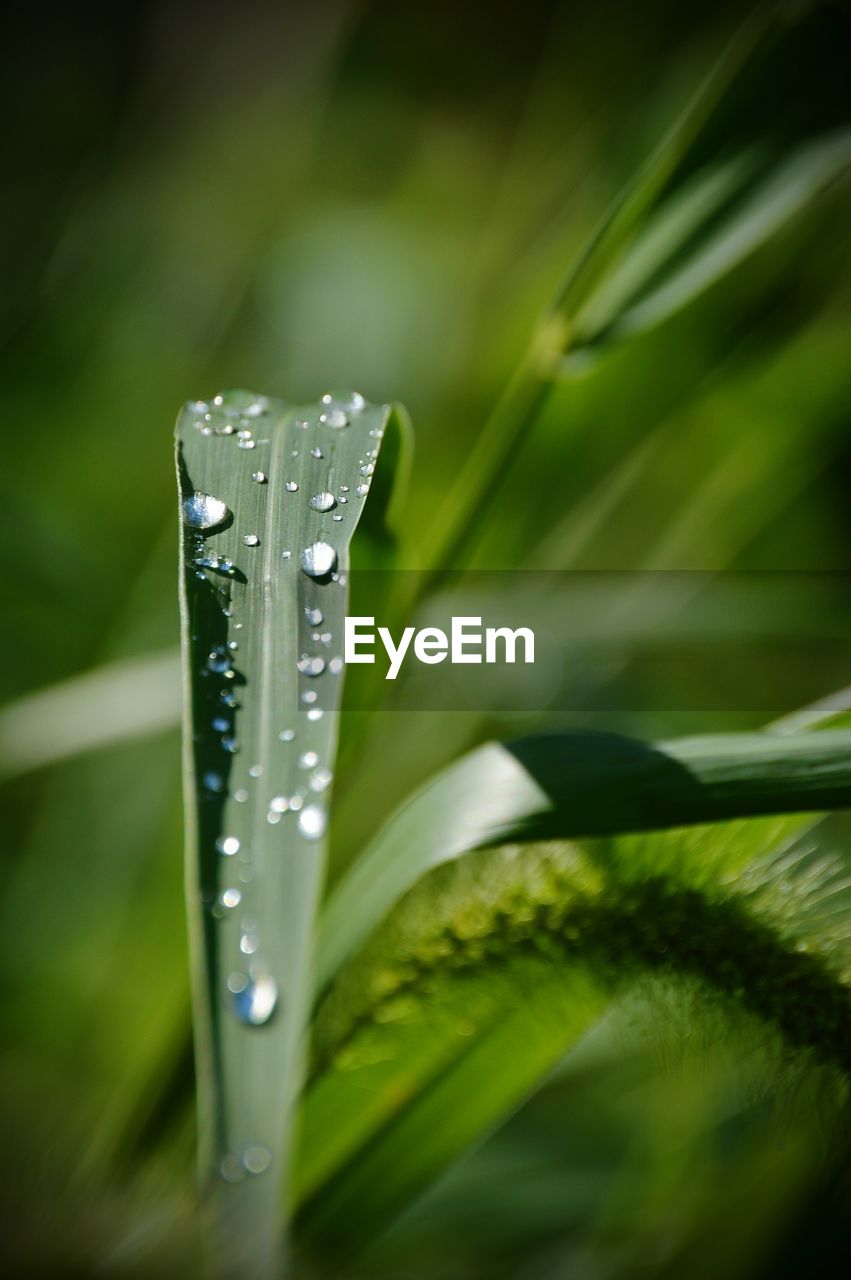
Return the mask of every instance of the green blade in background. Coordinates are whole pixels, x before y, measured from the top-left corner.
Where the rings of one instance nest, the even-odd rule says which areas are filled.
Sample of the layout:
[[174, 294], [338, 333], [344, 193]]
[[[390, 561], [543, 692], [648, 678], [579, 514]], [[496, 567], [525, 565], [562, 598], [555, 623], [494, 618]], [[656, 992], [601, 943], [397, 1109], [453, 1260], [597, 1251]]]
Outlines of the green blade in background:
[[315, 912], [322, 885], [330, 781], [336, 747], [350, 540], [360, 517], [385, 428], [392, 416], [388, 406], [370, 406], [354, 393], [336, 393], [310, 408], [293, 408], [244, 392], [226, 392], [207, 403], [186, 406], [177, 427], [177, 461], [182, 517], [181, 590], [185, 719], [186, 873], [194, 997], [202, 1182], [207, 1202], [212, 1260], [218, 1275], [279, 1275], [281, 1204], [285, 1194], [291, 1108], [299, 1088]]
[[324, 910], [317, 965], [317, 987], [320, 991], [401, 898], [427, 871], [476, 849], [516, 840], [577, 837], [646, 830], [781, 812], [824, 810], [851, 805], [851, 732], [838, 730], [811, 735], [720, 735], [655, 744], [638, 742], [617, 735], [571, 732], [542, 735], [511, 744], [488, 743], [445, 769], [397, 811], [335, 889]]

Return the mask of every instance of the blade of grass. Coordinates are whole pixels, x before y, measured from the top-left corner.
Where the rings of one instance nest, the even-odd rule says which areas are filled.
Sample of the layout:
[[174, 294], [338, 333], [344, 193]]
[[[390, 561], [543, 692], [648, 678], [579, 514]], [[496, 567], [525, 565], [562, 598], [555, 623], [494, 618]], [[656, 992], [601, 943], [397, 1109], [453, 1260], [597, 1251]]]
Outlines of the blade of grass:
[[769, 6], [758, 5], [741, 26], [671, 129], [607, 211], [549, 308], [539, 322], [520, 366], [485, 424], [448, 495], [434, 528], [439, 531], [429, 552], [429, 564], [435, 572], [454, 565], [472, 529], [479, 520], [480, 505], [504, 469], [517, 442], [525, 435], [559, 374], [558, 365], [572, 344], [574, 318], [604, 275], [616, 264], [624, 247], [636, 231], [731, 84], [760, 41], [769, 20]]
[[188, 405], [177, 423], [177, 462], [182, 514], [181, 589], [185, 725], [186, 874], [196, 1044], [201, 1170], [211, 1263], [217, 1276], [278, 1277], [282, 1268], [281, 1206], [286, 1194], [292, 1108], [299, 1091], [315, 917], [323, 876], [328, 799], [338, 729], [342, 620], [346, 610], [349, 543], [362, 511], [390, 408], [369, 406], [350, 392], [301, 410], [243, 392], [225, 392], [211, 403]]
[[737, 817], [801, 810], [823, 810], [851, 805], [851, 732], [839, 731], [808, 735], [741, 734], [644, 744], [614, 735], [571, 732], [538, 736], [507, 745], [489, 743], [449, 767], [414, 795], [392, 818], [339, 883], [324, 909], [316, 971], [319, 992], [407, 890], [428, 871], [475, 849], [511, 841], [577, 837], [712, 822]]

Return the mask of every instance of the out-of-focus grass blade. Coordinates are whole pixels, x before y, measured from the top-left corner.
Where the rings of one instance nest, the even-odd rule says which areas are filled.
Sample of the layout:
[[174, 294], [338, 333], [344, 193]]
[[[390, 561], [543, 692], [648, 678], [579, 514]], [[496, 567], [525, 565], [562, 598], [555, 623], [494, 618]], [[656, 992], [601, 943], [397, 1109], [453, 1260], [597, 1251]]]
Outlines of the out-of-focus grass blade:
[[90, 751], [176, 728], [180, 720], [180, 660], [178, 650], [168, 651], [120, 661], [93, 670], [22, 698], [0, 710], [0, 777], [11, 777]]
[[[456, 1158], [482, 1139], [534, 1090], [608, 998], [650, 971], [723, 994], [737, 1011], [757, 1018], [789, 1048], [805, 1048], [809, 1072], [826, 1063], [824, 1083], [844, 1097], [841, 1075], [851, 1069], [847, 869], [812, 846], [807, 817], [789, 815], [552, 844], [510, 845], [439, 866], [406, 896], [356, 959], [343, 969], [317, 1016], [315, 1074], [305, 1102], [297, 1181], [303, 1208], [303, 1231], [321, 1252], [354, 1248], [387, 1225]], [[848, 804], [848, 735], [844, 735], [846, 798]]]
[[558, 371], [560, 359], [570, 350], [575, 319], [606, 273], [615, 269], [623, 253], [729, 87], [758, 44], [769, 21], [768, 6], [758, 5], [743, 23], [663, 139], [606, 212], [534, 332], [526, 356], [487, 421], [446, 500], [435, 527], [437, 531], [429, 561], [437, 570], [454, 565], [473, 523], [480, 521], [479, 506], [504, 468], [514, 446], [533, 421]]
[[745, 183], [755, 167], [756, 157], [752, 154], [707, 167], [665, 200], [624, 255], [580, 308], [573, 324], [572, 348], [580, 348], [607, 329], [654, 276], [683, 249], [686, 244]]
[[[635, 247], [637, 263], [630, 254], [610, 285], [615, 293], [614, 299], [603, 289], [599, 309], [591, 302], [585, 326], [580, 325], [572, 347], [578, 351], [601, 335], [613, 339], [631, 337], [662, 323], [690, 303], [738, 265], [779, 230], [851, 166], [851, 133], [844, 131], [803, 147], [760, 181], [720, 225], [645, 296], [630, 306], [626, 288], [632, 274], [638, 279], [642, 276], [643, 256], [659, 249], [672, 212], [663, 207], [657, 222]], [[619, 315], [613, 303], [620, 300], [624, 303]], [[671, 242], [673, 251], [679, 248], [674, 236]]]
[[399, 810], [338, 885], [324, 910], [316, 975], [320, 991], [405, 892], [432, 868], [477, 849], [510, 841], [577, 837], [661, 828], [782, 812], [827, 810], [851, 805], [851, 731], [836, 731], [812, 735], [723, 735], [652, 744], [612, 735], [574, 732], [544, 735], [505, 745], [490, 743], [461, 759], [431, 781]]
[[182, 621], [185, 703], [185, 793], [187, 828], [187, 890], [193, 974], [202, 1176], [210, 1218], [213, 1263], [219, 1275], [279, 1275], [281, 1215], [293, 1101], [298, 1096], [316, 906], [321, 890], [341, 680], [342, 619], [346, 611], [349, 544], [369, 491], [382, 438], [393, 416], [388, 406], [369, 406], [355, 393], [337, 393], [308, 408], [292, 408], [243, 392], [225, 392], [211, 402], [187, 405], [177, 425], [177, 459], [182, 521]]

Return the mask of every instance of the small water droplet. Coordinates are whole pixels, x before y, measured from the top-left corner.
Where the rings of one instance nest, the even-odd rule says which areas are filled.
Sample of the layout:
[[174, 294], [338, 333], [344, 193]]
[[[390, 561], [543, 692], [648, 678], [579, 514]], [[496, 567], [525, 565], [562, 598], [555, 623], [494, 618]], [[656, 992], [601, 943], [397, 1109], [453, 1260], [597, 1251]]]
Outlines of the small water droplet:
[[220, 693], [220, 701], [229, 708], [238, 708], [238, 701], [236, 695], [229, 691], [225, 690]]
[[233, 998], [233, 1006], [237, 1017], [246, 1025], [259, 1026], [266, 1024], [272, 1017], [278, 1002], [278, 994], [277, 985], [271, 975], [262, 975], [252, 980], [244, 974], [235, 973], [230, 975], [228, 986]]
[[294, 740], [295, 736], [295, 731], [292, 729], [285, 729], [279, 733], [279, 739], [283, 742], [290, 742]]
[[252, 439], [238, 439], [238, 446], [240, 449], [253, 450], [257, 443]]
[[337, 551], [326, 542], [315, 542], [303, 550], [301, 556], [301, 565], [304, 572], [309, 576], [316, 579], [328, 577], [335, 570], [337, 563]]
[[253, 778], [257, 778], [263, 776], [263, 765], [258, 763], [251, 766], [248, 771], [250, 776]]
[[282, 550], [282, 558], [285, 560], [289, 560], [292, 554], [291, 550]]
[[225, 503], [221, 500], [203, 492], [195, 491], [192, 496], [183, 500], [182, 509], [184, 523], [191, 528], [200, 529], [211, 529], [221, 524], [229, 517], [230, 513]]
[[257, 470], [251, 476], [253, 482], [260, 484], [266, 484], [268, 478], [265, 472]]
[[206, 790], [213, 793], [221, 793], [224, 788], [224, 783], [222, 777], [218, 774], [214, 772], [206, 772], [203, 777], [203, 783]]
[[314, 690], [306, 690], [301, 695], [301, 702], [308, 705], [316, 702], [318, 698], [318, 693]]
[[297, 482], [293, 481], [288, 481], [285, 485], [286, 491], [292, 493], [297, 492], [299, 487]]
[[342, 657], [338, 656], [333, 657], [328, 664], [328, 669], [332, 674], [336, 675], [341, 673], [344, 665]]
[[319, 720], [323, 717], [324, 713], [322, 709], [318, 707], [311, 707], [306, 714], [308, 720], [314, 722]]
[[228, 719], [224, 717], [215, 717], [212, 721], [211, 726], [214, 731], [221, 733], [227, 732], [231, 727]]
[[220, 1175], [225, 1182], [234, 1183], [243, 1179], [246, 1171], [241, 1159], [233, 1153], [227, 1153], [220, 1161], [219, 1169]]
[[305, 615], [308, 622], [311, 626], [320, 626], [324, 620], [323, 612], [317, 608], [305, 607]]
[[349, 491], [349, 486], [345, 485], [340, 485], [340, 492], [343, 493], [348, 493]]
[[332, 518], [335, 522], [340, 522], [343, 520], [343, 516], [340, 514], [334, 514]]
[[300, 673], [309, 677], [318, 677], [324, 672], [326, 665], [325, 659], [318, 655], [314, 656], [305, 654], [299, 660], [297, 664], [297, 668]]
[[220, 907], [226, 910], [231, 910], [240, 904], [242, 895], [239, 889], [232, 887], [227, 887], [219, 896], [218, 903]]
[[290, 796], [289, 806], [291, 812], [299, 812], [303, 806], [303, 796], [297, 793]]
[[260, 1175], [268, 1169], [271, 1163], [271, 1154], [265, 1147], [255, 1144], [245, 1147], [242, 1158], [244, 1166], [247, 1172], [253, 1175]]
[[364, 483], [358, 485], [355, 491], [356, 495], [361, 498], [365, 497], [369, 491], [369, 484]]
[[216, 842], [216, 848], [219, 853], [226, 856], [234, 856], [240, 850], [240, 842], [238, 838], [234, 836], [220, 836]]
[[325, 811], [319, 805], [308, 805], [300, 813], [298, 819], [298, 828], [300, 832], [306, 839], [313, 840], [320, 839], [325, 832], [327, 823]]
[[234, 800], [239, 803], [245, 803], [249, 799], [247, 790], [240, 788], [234, 792]]
[[311, 750], [303, 752], [299, 757], [298, 763], [301, 768], [306, 769], [313, 768], [318, 762], [318, 756], [316, 752]]
[[342, 410], [335, 408], [330, 408], [319, 416], [319, 423], [334, 429], [341, 429], [347, 427], [349, 423], [348, 415]]
[[237, 754], [240, 749], [238, 741], [232, 735], [226, 735], [221, 738], [221, 745], [224, 750], [230, 754]]
[[373, 463], [368, 463], [360, 467], [360, 473], [362, 476], [369, 477], [373, 475], [375, 468]]
[[320, 766], [313, 771], [309, 780], [309, 785], [312, 790], [317, 793], [326, 790], [333, 780], [332, 772], [327, 768]]
[[256, 533], [252, 533], [244, 535], [243, 542], [247, 547], [255, 547], [259, 545], [260, 539]]
[[323, 455], [322, 451], [318, 446], [314, 446], [310, 451], [312, 457], [316, 459], [322, 459], [324, 455]]
[[287, 797], [279, 795], [272, 798], [269, 805], [270, 811], [277, 813], [285, 813], [289, 807], [289, 801]]
[[224, 646], [218, 646], [209, 653], [207, 660], [207, 668], [211, 671], [219, 674], [228, 672], [231, 666], [232, 662], [230, 655]]
[[245, 933], [240, 940], [240, 949], [242, 953], [248, 955], [253, 954], [257, 951], [258, 943], [258, 939], [255, 934]]
[[333, 509], [336, 505], [336, 501], [333, 494], [327, 491], [323, 491], [315, 494], [311, 497], [309, 505], [315, 510], [321, 512], [327, 512]]

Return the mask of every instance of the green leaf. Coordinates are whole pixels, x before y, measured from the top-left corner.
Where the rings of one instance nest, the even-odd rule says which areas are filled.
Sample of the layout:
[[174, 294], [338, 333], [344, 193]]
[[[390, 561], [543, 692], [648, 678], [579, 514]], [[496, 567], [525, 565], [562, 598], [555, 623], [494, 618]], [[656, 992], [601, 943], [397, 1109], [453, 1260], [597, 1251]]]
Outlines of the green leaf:
[[243, 392], [225, 392], [209, 405], [187, 405], [177, 425], [177, 461], [182, 517], [182, 626], [185, 702], [185, 798], [187, 822], [187, 879], [200, 1118], [202, 1180], [210, 1212], [212, 1252], [220, 1274], [274, 1275], [279, 1271], [280, 1205], [286, 1182], [291, 1113], [301, 1082], [302, 1039], [309, 999], [314, 918], [323, 878], [329, 790], [336, 746], [340, 689], [342, 620], [346, 611], [349, 544], [361, 514], [385, 428], [399, 425], [389, 406], [370, 406], [348, 392], [307, 408], [292, 408]]
[[317, 1017], [315, 1074], [304, 1104], [298, 1177], [302, 1235], [322, 1252], [355, 1248], [375, 1238], [453, 1159], [484, 1137], [526, 1099], [607, 1003], [648, 973], [706, 988], [731, 1010], [766, 1024], [791, 1049], [803, 1051], [810, 1071], [821, 1063], [831, 1090], [851, 1068], [848, 973], [851, 951], [847, 934], [848, 880], [842, 861], [825, 857], [801, 836], [810, 824], [799, 816], [725, 823], [564, 844], [502, 847], [438, 867], [404, 899], [355, 962], [344, 968]]
[[[681, 261], [675, 256], [685, 233], [699, 225], [698, 219], [714, 213], [714, 206], [742, 176], [736, 167], [709, 174], [696, 189], [673, 197], [660, 210], [618, 269], [610, 276], [578, 320], [572, 351], [581, 356], [585, 347], [602, 338], [617, 340], [637, 335], [665, 322], [739, 265], [837, 179], [851, 164], [851, 132], [845, 130], [803, 146], [762, 178], [706, 236]], [[656, 268], [661, 277], [642, 297], [640, 287]], [[664, 271], [666, 248], [669, 264]]]
[[400, 898], [426, 871], [476, 849], [516, 840], [577, 837], [669, 827], [796, 810], [823, 810], [851, 805], [851, 732], [837, 731], [813, 735], [724, 735], [651, 744], [606, 734], [566, 733], [539, 736], [508, 745], [489, 743], [456, 762], [414, 795], [389, 821], [336, 888], [323, 913], [316, 979], [320, 991]]

